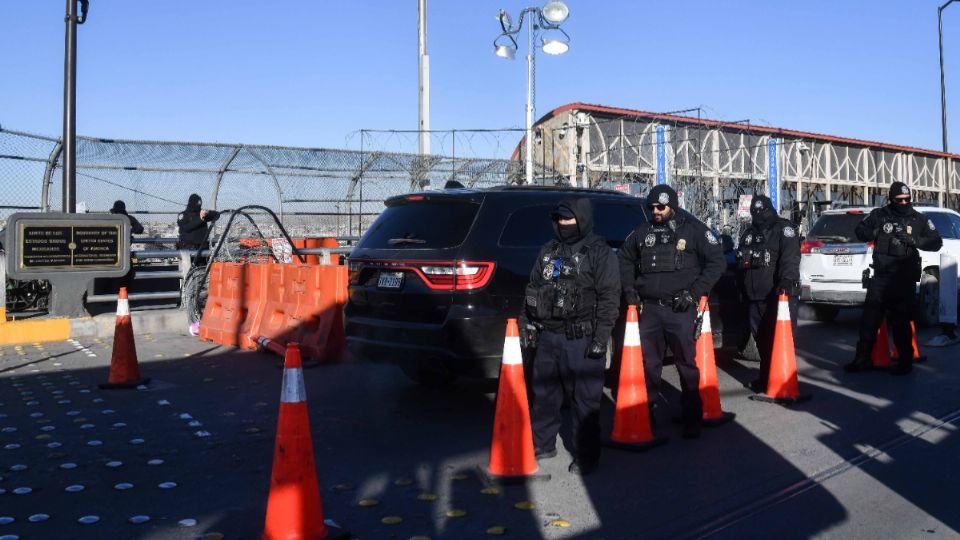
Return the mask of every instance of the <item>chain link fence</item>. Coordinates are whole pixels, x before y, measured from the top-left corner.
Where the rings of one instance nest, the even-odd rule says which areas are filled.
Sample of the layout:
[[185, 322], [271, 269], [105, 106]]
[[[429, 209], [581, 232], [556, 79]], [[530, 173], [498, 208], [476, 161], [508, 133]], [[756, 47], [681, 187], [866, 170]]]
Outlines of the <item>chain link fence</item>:
[[[78, 212], [107, 212], [115, 200], [124, 200], [128, 211], [140, 220], [150, 236], [176, 236], [176, 215], [182, 211], [191, 192], [202, 195], [205, 207], [224, 210], [252, 204], [261, 205], [277, 213], [292, 236], [359, 236], [382, 210], [385, 198], [408, 192], [441, 187], [451, 179], [470, 187], [488, 187], [517, 181], [523, 169], [507, 157], [486, 159], [480, 152], [502, 153], [516, 143], [516, 130], [488, 131], [448, 131], [431, 133], [432, 153], [421, 157], [416, 150], [417, 132], [359, 131], [361, 150], [284, 147], [280, 146], [126, 140], [77, 137], [76, 191]], [[62, 207], [62, 147], [58, 138], [0, 129], [0, 175], [5, 189], [0, 200], [0, 223], [17, 211], [59, 211]]]

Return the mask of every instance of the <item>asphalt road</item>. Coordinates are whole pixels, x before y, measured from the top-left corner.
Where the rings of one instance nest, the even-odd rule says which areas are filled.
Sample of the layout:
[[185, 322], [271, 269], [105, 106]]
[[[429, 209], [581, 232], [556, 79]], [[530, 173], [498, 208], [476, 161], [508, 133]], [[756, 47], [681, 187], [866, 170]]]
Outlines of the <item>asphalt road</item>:
[[[324, 514], [361, 539], [426, 537], [456, 539], [486, 538], [491, 527], [504, 527], [505, 537], [526, 539], [715, 538], [958, 538], [960, 515], [955, 509], [960, 490], [960, 445], [956, 430], [960, 409], [958, 347], [925, 350], [930, 359], [905, 378], [876, 373], [845, 375], [839, 367], [851, 358], [859, 313], [851, 310], [831, 325], [802, 321], [796, 338], [802, 388], [813, 393], [812, 401], [789, 407], [754, 402], [743, 384], [755, 378], [756, 363], [719, 360], [723, 408], [738, 415], [734, 423], [706, 431], [698, 441], [680, 440], [678, 426], [660, 421], [655, 430], [671, 437], [668, 445], [640, 454], [605, 449], [598, 472], [583, 478], [567, 474], [569, 434], [565, 427], [559, 456], [541, 463], [551, 480], [490, 490], [477, 472], [487, 461], [495, 398], [492, 385], [462, 384], [441, 390], [418, 387], [389, 365], [346, 362], [304, 370]], [[139, 335], [137, 343], [142, 373], [154, 379], [145, 390], [98, 390], [107, 377], [111, 344], [91, 341], [2, 348], [0, 358], [0, 539], [252, 539], [260, 537], [267, 500], [282, 372], [275, 356], [222, 348], [188, 337]], [[605, 430], [612, 423], [612, 401], [605, 406]], [[668, 365], [664, 378], [676, 387], [676, 371]], [[384, 524], [385, 517], [401, 517], [399, 524]]]

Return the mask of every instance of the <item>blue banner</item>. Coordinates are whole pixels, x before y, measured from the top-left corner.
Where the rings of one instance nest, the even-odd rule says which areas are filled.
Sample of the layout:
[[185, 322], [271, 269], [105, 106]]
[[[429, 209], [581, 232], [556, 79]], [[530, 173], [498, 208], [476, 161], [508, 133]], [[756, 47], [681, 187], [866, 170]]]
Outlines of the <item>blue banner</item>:
[[657, 155], [657, 184], [667, 184], [665, 143], [665, 131], [663, 125], [658, 125], [656, 129]]
[[768, 178], [767, 193], [771, 201], [773, 209], [779, 214], [780, 209], [779, 202], [779, 197], [780, 185], [778, 171], [778, 141], [772, 137], [768, 139]]

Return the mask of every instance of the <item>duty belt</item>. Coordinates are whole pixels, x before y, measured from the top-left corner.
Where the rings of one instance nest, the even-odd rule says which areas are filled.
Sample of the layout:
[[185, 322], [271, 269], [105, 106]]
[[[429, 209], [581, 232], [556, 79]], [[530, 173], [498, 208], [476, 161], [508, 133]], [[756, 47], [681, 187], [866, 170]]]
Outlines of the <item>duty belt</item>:
[[672, 307], [673, 303], [673, 299], [654, 299], [646, 298], [642, 299], [642, 303], [646, 303], [657, 304], [661, 306], [668, 307]]

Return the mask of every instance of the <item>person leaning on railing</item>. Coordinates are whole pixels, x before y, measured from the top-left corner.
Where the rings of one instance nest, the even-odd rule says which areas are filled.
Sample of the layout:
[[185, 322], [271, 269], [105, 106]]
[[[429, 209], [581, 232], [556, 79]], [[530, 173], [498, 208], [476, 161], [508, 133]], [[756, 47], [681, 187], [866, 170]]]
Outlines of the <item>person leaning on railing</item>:
[[217, 220], [220, 215], [218, 211], [202, 209], [202, 198], [197, 194], [191, 194], [185, 210], [178, 215], [177, 223], [179, 232], [178, 241], [176, 247], [184, 250], [205, 249], [209, 247], [208, 235], [209, 223]]
[[[108, 213], [126, 215], [130, 222], [131, 243], [134, 241], [132, 234], [144, 234], [144, 227], [135, 217], [128, 214], [124, 200], [116, 200]], [[119, 279], [119, 286], [132, 289], [135, 272], [134, 266], [131, 260], [130, 270]]]

